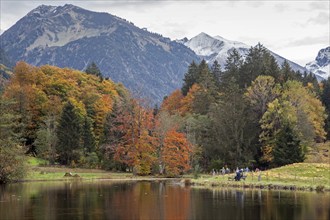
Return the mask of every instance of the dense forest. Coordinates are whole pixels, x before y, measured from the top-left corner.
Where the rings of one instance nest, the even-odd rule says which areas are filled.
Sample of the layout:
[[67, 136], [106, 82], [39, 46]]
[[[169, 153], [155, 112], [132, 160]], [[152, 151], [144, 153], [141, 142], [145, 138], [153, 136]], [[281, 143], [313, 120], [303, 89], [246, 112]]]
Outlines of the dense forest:
[[205, 170], [218, 169], [224, 166], [232, 168], [247, 166], [251, 168], [270, 168], [303, 161], [306, 153], [318, 142], [326, 141], [329, 137], [329, 121], [328, 117], [330, 106], [330, 80], [319, 83], [313, 75], [293, 71], [286, 61], [280, 67], [276, 61], [262, 45], [258, 45], [252, 48], [244, 61], [234, 49], [227, 60], [224, 72], [216, 61], [210, 68], [204, 60], [198, 64], [192, 62], [185, 76], [181, 90], [175, 91], [164, 100], [161, 108], [163, 112], [167, 112], [171, 117], [180, 118], [182, 127], [194, 149], [195, 154], [191, 167], [200, 166]]
[[19, 179], [24, 173], [24, 154], [29, 154], [49, 161], [49, 165], [66, 165], [75, 167], [98, 168], [123, 171], [129, 170], [139, 175], [145, 175], [158, 172], [171, 176], [175, 176], [189, 170], [190, 166], [191, 146], [187, 140], [185, 134], [179, 131], [179, 127], [174, 123], [165, 125], [161, 120], [166, 120], [157, 116], [157, 111], [149, 106], [144, 100], [132, 97], [124, 86], [102, 78], [98, 67], [93, 63], [86, 69], [85, 73], [67, 68], [63, 69], [51, 66], [34, 67], [20, 61], [14, 69], [13, 76], [3, 92], [0, 102], [0, 119], [1, 123], [0, 132], [0, 182], [6, 182], [12, 179]]
[[330, 121], [327, 116], [330, 112], [330, 80], [319, 83], [311, 74], [294, 72], [286, 61], [281, 67], [261, 44], [251, 48], [244, 61], [234, 49], [229, 57], [223, 71], [216, 61], [210, 67], [204, 60], [199, 64], [192, 62], [185, 75], [182, 88], [165, 97], [160, 107], [152, 107], [142, 97], [132, 96], [124, 86], [103, 78], [97, 66], [93, 63], [83, 72], [75, 70], [50, 66], [35, 67], [22, 62], [16, 64], [13, 75], [3, 91], [0, 100], [0, 183], [20, 179], [25, 172], [24, 153], [47, 160], [50, 165], [61, 165], [121, 171], [130, 171], [138, 175], [161, 174], [167, 176], [176, 176], [189, 171], [207, 171], [227, 166], [231, 168], [242, 166], [268, 168], [303, 161], [305, 153], [317, 142], [329, 140]]

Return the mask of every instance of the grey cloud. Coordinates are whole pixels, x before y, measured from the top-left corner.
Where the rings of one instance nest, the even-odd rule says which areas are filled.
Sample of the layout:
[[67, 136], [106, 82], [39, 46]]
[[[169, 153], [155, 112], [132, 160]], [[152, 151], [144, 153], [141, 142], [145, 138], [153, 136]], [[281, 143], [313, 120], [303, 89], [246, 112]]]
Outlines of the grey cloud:
[[100, 9], [111, 8], [117, 8], [115, 9], [122, 8], [128, 8], [130, 9], [139, 8], [139, 10], [143, 10], [144, 11], [148, 9], [148, 7], [152, 6], [160, 6], [163, 4], [167, 3], [167, 1], [162, 1], [156, 0], [158, 1], [152, 0], [135, 1], [125, 0], [120, 0], [118, 1], [99, 1], [91, 2], [93, 1], [80, 2], [79, 1], [80, 5], [85, 5], [89, 8], [92, 9], [96, 8]]
[[309, 5], [309, 9], [312, 10], [321, 10], [328, 11], [329, 9], [329, 2], [327, 1], [319, 1], [315, 2], [311, 2]]
[[277, 12], [282, 12], [284, 11], [289, 7], [284, 4], [280, 3], [279, 4], [275, 4], [274, 7]]
[[329, 24], [329, 20], [330, 18], [329, 13], [324, 12], [320, 12], [317, 16], [309, 19], [308, 20], [307, 22], [311, 24], [315, 24], [317, 25], [321, 24], [319, 25]]
[[285, 44], [283, 47], [287, 47], [288, 46], [292, 47], [299, 46], [312, 45], [317, 44], [321, 44], [325, 42], [328, 42], [329, 44], [329, 36], [326, 34], [322, 36], [312, 37], [307, 37], [295, 40], [293, 40]]
[[264, 5], [264, 2], [260, 1], [249, 0], [251, 1], [247, 1], [246, 3], [248, 6], [255, 7], [256, 8], [261, 6]]

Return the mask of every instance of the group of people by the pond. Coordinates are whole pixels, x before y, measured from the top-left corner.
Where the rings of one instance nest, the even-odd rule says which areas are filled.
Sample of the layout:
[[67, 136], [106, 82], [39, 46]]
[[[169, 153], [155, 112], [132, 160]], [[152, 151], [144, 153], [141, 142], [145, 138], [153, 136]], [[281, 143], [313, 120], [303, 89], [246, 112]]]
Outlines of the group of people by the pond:
[[[248, 167], [244, 168], [239, 168], [237, 167], [235, 171], [235, 175], [233, 179], [235, 180], [236, 181], [240, 181], [242, 179], [246, 180], [244, 179], [247, 177], [247, 173], [251, 172], [249, 168]], [[214, 169], [213, 168], [211, 173], [213, 176], [217, 175], [221, 175], [230, 174], [231, 172], [231, 170], [227, 167], [222, 167], [222, 169], [218, 170]], [[261, 179], [261, 176], [260, 171], [257, 167], [254, 171], [258, 173], [258, 181], [262, 180]], [[230, 178], [228, 179], [232, 179], [233, 178]]]

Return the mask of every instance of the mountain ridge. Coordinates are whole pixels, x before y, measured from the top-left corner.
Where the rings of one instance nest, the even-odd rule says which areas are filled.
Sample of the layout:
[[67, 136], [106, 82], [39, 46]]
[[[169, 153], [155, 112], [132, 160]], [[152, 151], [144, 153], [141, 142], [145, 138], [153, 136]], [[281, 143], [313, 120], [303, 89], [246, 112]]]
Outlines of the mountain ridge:
[[51, 6], [41, 5], [30, 12], [0, 36], [1, 45], [10, 59], [15, 61], [22, 60], [34, 65], [39, 66], [46, 64], [83, 70], [92, 62], [96, 63], [105, 77], [109, 77], [116, 82], [121, 82], [135, 93], [159, 102], [168, 94], [181, 86], [184, 74], [189, 64], [193, 61], [201, 60], [192, 50], [159, 34], [149, 32], [143, 29], [136, 27], [133, 23], [104, 12], [100, 13], [86, 10], [76, 6], [67, 4], [63, 6]]
[[[109, 77], [116, 82], [121, 82], [134, 93], [148, 98], [152, 101], [160, 103], [164, 97], [182, 85], [183, 77], [192, 61], [198, 62], [204, 59], [210, 64], [216, 59], [223, 69], [229, 53], [235, 48], [244, 58], [252, 47], [241, 42], [229, 40], [219, 36], [211, 36], [203, 32], [192, 38], [173, 41], [169, 38], [164, 37], [160, 34], [150, 32], [143, 28], [139, 28], [131, 22], [105, 12], [93, 12], [71, 4], [62, 6], [41, 5], [31, 11], [10, 28], [0, 35], [1, 48], [9, 59], [15, 62], [21, 60], [37, 66], [48, 64], [61, 67], [66, 67], [83, 70], [93, 61], [98, 65], [104, 77]], [[288, 60], [292, 69], [299, 70], [302, 74], [306, 69], [295, 63]], [[285, 58], [269, 50], [280, 65], [284, 62]]]

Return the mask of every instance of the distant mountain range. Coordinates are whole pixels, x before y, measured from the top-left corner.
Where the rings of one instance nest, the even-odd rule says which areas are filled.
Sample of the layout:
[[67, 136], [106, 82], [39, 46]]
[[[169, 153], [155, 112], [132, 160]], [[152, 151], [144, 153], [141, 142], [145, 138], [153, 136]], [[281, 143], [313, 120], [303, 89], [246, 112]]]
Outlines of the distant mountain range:
[[325, 48], [324, 48], [319, 51], [317, 56], [314, 61], [310, 62], [307, 64], [306, 65], [306, 69], [311, 72], [315, 74], [315, 75], [324, 79], [328, 79], [330, 75], [330, 46]]
[[199, 61], [200, 59], [194, 52], [185, 46], [155, 33], [151, 33], [137, 27], [132, 23], [107, 13], [100, 13], [89, 11], [73, 5], [68, 4], [60, 7], [42, 5], [31, 11], [14, 25], [0, 36], [1, 46], [10, 60], [16, 61], [21, 60], [37, 66], [48, 64], [63, 67], [68, 67], [80, 70], [84, 70], [91, 61], [96, 63], [105, 77], [109, 77], [116, 82], [121, 82], [136, 94], [146, 96], [154, 101], [160, 102], [164, 96], [181, 86], [183, 77], [189, 64], [194, 60]]
[[[184, 75], [191, 61], [199, 62], [203, 59], [210, 63], [217, 59], [223, 68], [229, 52], [235, 47], [244, 58], [248, 52], [249, 46], [243, 43], [227, 40], [218, 36], [212, 37], [204, 33], [198, 35], [189, 40], [185, 39], [178, 41], [173, 41], [159, 34], [150, 32], [145, 29], [140, 29], [130, 22], [107, 13], [92, 12], [70, 4], [62, 6], [50, 6], [42, 5], [31, 11], [0, 36], [1, 46], [1, 53], [5, 51], [5, 56], [14, 63], [21, 60], [37, 66], [46, 64], [83, 70], [93, 61], [98, 65], [104, 77], [109, 77], [116, 82], [121, 82], [137, 96], [140, 95], [148, 98], [155, 103], [161, 102], [163, 98], [174, 90], [181, 87]], [[305, 71], [305, 68], [288, 60], [289, 63], [294, 70]], [[283, 62], [284, 58], [270, 51], [275, 57], [279, 64]]]
[[[194, 37], [189, 40], [185, 38], [185, 39], [178, 41], [191, 49], [198, 55], [209, 63], [213, 63], [216, 59], [223, 69], [225, 66], [226, 60], [230, 52], [236, 49], [242, 57], [244, 59], [248, 53], [251, 46], [245, 44], [241, 42], [228, 40], [220, 36], [215, 36], [213, 37], [203, 32], [198, 35]], [[305, 68], [289, 60], [287, 60], [293, 70], [298, 71], [302, 73], [307, 70]], [[286, 59], [279, 55], [269, 50], [269, 51], [275, 58], [278, 64], [281, 66]]]

